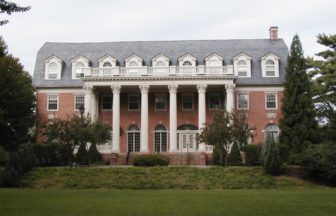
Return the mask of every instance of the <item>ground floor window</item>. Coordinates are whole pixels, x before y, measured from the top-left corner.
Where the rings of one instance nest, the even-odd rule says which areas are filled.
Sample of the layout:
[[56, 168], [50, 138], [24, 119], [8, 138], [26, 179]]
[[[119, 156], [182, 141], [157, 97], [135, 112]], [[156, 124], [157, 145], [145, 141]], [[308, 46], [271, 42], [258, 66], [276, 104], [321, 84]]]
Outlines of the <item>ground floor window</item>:
[[128, 145], [128, 151], [131, 152], [139, 152], [140, 150], [140, 129], [135, 125], [133, 125], [129, 127], [127, 134], [128, 134], [127, 138], [129, 139], [127, 141]]
[[154, 142], [155, 152], [166, 152], [167, 150], [167, 132], [166, 128], [162, 125], [158, 125], [155, 129], [154, 136]]
[[196, 140], [196, 136], [198, 132], [198, 128], [196, 126], [190, 125], [183, 125], [177, 128], [177, 147], [178, 151], [185, 152], [195, 152], [199, 149], [198, 148]]

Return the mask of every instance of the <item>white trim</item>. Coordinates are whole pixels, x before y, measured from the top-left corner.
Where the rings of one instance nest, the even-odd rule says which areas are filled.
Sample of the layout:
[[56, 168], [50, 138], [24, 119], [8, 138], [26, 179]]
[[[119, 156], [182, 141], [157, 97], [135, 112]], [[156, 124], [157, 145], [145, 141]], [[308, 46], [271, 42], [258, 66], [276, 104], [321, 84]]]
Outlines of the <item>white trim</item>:
[[[128, 97], [127, 95], [128, 99], [127, 104], [128, 111], [133, 112], [137, 112], [141, 110], [141, 97], [139, 93], [128, 93]], [[130, 96], [137, 96], [138, 98], [138, 109], [129, 109], [129, 103], [130, 99], [129, 101]]]
[[[60, 106], [59, 101], [59, 95], [47, 95], [47, 108], [46, 106], [47, 110], [46, 108], [47, 111], [55, 112], [59, 111], [59, 104]], [[49, 107], [49, 98], [51, 97], [56, 97], [57, 98], [56, 102], [57, 100], [57, 109], [54, 109], [50, 110]]]
[[276, 87], [272, 86], [268, 87], [262, 86], [264, 87], [236, 87], [235, 90], [238, 91], [245, 92], [243, 91], [248, 92], [275, 92], [275, 93], [284, 91], [284, 87]]
[[[264, 101], [265, 99], [265, 109], [268, 110], [277, 110], [278, 108], [278, 98], [277, 96], [278, 94], [274, 92], [265, 92]], [[275, 95], [275, 103], [276, 107], [274, 108], [268, 108], [267, 105], [267, 95], [271, 95], [269, 94]]]
[[[237, 92], [236, 95], [236, 100], [237, 110], [249, 110], [249, 92]], [[247, 95], [247, 108], [240, 108], [239, 105], [239, 95]]]
[[[182, 111], [194, 111], [194, 94], [192, 93], [182, 93], [181, 100], [181, 105]], [[184, 96], [192, 96], [192, 108], [190, 109], [184, 109], [183, 104], [183, 100]]]

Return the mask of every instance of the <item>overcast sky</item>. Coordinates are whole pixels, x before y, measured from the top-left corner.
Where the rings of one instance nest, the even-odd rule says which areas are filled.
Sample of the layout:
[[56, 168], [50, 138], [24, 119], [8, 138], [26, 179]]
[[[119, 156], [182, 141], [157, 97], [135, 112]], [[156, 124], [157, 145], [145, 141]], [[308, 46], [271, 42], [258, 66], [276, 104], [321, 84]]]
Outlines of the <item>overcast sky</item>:
[[316, 37], [319, 33], [336, 34], [336, 0], [256, 0], [251, 1], [247, 0], [169, 0], [161, 1], [155, 0], [54, 0], [12, 0], [22, 6], [31, 5], [31, 10], [25, 13], [16, 13], [9, 16], [1, 15], [0, 19], [7, 19], [11, 20], [7, 25], [0, 27], [0, 33], [8, 45], [10, 53], [19, 58], [24, 67], [32, 74], [34, 69], [36, 54], [39, 48], [46, 42], [91, 42], [114, 41], [165, 40], [214, 39], [222, 39], [269, 38], [268, 30], [270, 26], [279, 26], [279, 37], [284, 39], [289, 48], [293, 35], [298, 32], [306, 55], [313, 55], [324, 48], [316, 44]]

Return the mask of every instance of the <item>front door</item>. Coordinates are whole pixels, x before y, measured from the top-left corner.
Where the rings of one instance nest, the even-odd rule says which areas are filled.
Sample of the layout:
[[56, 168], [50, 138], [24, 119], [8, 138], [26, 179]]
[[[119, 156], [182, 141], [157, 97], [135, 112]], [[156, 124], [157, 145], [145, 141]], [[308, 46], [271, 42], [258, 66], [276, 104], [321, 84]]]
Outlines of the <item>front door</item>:
[[181, 151], [184, 152], [196, 152], [196, 134], [194, 133], [180, 133], [180, 143]]

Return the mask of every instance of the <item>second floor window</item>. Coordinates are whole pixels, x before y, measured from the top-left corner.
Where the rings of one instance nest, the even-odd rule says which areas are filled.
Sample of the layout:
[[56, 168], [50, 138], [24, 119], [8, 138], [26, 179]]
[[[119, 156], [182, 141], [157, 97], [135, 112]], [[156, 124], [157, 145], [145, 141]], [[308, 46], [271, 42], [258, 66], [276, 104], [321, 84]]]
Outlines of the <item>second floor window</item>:
[[221, 108], [221, 101], [220, 94], [218, 93], [213, 93], [209, 94], [209, 108], [210, 110], [214, 109], [218, 109]]
[[135, 95], [133, 94], [132, 96], [132, 94], [128, 96], [128, 109], [131, 111], [136, 111], [140, 110], [140, 99], [139, 95]]
[[237, 96], [237, 104], [238, 109], [248, 109], [249, 107], [249, 99], [248, 94], [244, 93], [239, 93]]
[[193, 95], [191, 94], [183, 94], [182, 97], [182, 110], [193, 110]]
[[159, 95], [155, 95], [155, 110], [160, 110], [158, 111], [165, 110], [167, 109], [167, 98], [165, 94], [157, 94]]
[[102, 109], [105, 110], [112, 110], [112, 96], [105, 95], [107, 96], [102, 96]]
[[277, 95], [274, 93], [267, 93], [266, 96], [266, 109], [276, 109], [277, 107]]
[[49, 98], [48, 99], [47, 110], [50, 111], [57, 111], [58, 109], [58, 103], [59, 97], [56, 95], [51, 95], [47, 97]]
[[84, 106], [84, 96], [82, 95], [78, 95], [74, 97], [75, 101], [75, 110], [78, 111], [80, 107], [80, 106]]

